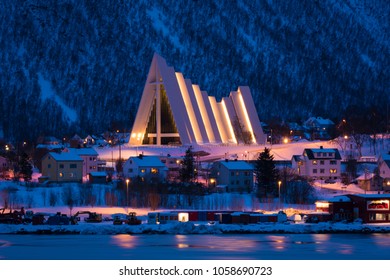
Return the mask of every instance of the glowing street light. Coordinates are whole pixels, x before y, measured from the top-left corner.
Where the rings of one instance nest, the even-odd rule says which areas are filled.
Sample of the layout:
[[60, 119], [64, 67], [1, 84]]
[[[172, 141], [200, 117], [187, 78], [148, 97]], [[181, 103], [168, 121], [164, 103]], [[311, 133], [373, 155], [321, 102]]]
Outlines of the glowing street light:
[[280, 188], [282, 183], [279, 179], [278, 183], [278, 187], [279, 199], [279, 208], [281, 204], [281, 201]]
[[127, 205], [126, 210], [126, 215], [128, 211], [128, 185], [130, 180], [128, 179], [126, 179], [126, 207]]

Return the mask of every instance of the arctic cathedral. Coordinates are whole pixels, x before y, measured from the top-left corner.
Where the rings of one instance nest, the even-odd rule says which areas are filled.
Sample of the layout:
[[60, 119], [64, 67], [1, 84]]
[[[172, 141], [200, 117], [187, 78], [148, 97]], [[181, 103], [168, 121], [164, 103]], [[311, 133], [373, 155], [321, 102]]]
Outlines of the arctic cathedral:
[[154, 54], [131, 134], [129, 144], [134, 145], [182, 145], [205, 144], [264, 144], [265, 138], [249, 87], [241, 85], [238, 90], [230, 93], [229, 97], [223, 97], [221, 101], [217, 102], [215, 96], [209, 96], [206, 91], [201, 91], [198, 85], [193, 85], [189, 79], [185, 79], [181, 73], [175, 72], [174, 68], [168, 66], [165, 60], [159, 54]]

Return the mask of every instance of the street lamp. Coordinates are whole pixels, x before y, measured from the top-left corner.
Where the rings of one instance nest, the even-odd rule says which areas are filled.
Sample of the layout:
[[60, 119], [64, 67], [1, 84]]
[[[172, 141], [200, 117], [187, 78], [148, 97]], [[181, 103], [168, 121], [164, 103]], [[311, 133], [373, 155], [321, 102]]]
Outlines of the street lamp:
[[128, 179], [126, 179], [126, 207], [127, 205], [126, 210], [126, 215], [128, 212], [128, 185], [130, 180]]
[[279, 179], [278, 183], [278, 187], [279, 199], [279, 207], [280, 209], [281, 201], [280, 188], [282, 183]]

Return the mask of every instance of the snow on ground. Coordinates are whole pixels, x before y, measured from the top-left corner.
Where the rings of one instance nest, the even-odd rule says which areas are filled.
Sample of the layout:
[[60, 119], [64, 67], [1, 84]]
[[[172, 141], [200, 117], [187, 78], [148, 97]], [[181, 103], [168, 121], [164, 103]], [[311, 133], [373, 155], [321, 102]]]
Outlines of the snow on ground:
[[95, 224], [91, 223], [81, 222], [77, 225], [63, 225], [59, 226], [47, 225], [14, 225], [0, 224], [0, 233], [3, 234], [97, 234], [105, 235], [126, 234], [232, 234], [243, 233], [241, 234], [258, 233], [295, 233], [293, 234], [311, 233], [390, 233], [390, 223], [374, 225], [375, 224], [347, 223], [338, 223], [324, 222], [316, 224], [298, 223], [287, 222], [283, 223], [264, 223], [241, 225], [243, 224], [218, 224], [220, 223], [211, 224], [204, 222], [175, 222], [164, 224], [149, 224], [145, 222], [140, 225], [113, 225], [112, 222], [104, 222]]

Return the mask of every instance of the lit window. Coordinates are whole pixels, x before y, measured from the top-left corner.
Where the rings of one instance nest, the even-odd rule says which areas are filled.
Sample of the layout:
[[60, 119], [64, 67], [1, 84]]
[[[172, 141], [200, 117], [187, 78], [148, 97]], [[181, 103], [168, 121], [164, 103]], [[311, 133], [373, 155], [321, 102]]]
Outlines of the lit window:
[[313, 160], [313, 165], [317, 165], [317, 161], [315, 160]]
[[333, 174], [337, 173], [337, 169], [330, 169], [330, 173]]
[[140, 173], [145, 173], [147, 171], [144, 169], [139, 170], [142, 172]]
[[61, 178], [63, 177], [63, 173], [61, 171], [59, 174], [60, 179]]
[[151, 173], [154, 174], [158, 174], [159, 173], [157, 168], [151, 168]]

